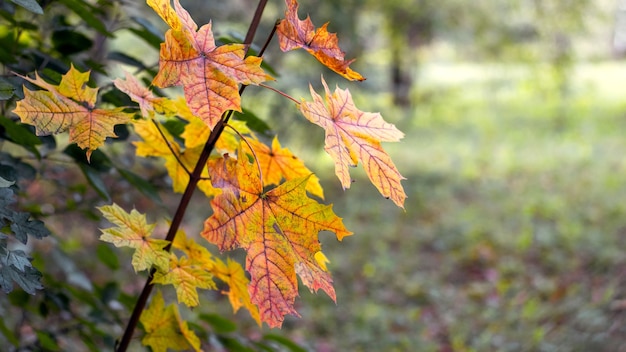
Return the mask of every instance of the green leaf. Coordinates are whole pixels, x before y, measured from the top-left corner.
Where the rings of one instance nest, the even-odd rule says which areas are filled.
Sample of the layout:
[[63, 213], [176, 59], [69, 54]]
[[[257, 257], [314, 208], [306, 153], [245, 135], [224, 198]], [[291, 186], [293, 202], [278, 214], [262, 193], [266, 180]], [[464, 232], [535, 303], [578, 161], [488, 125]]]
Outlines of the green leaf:
[[10, 343], [14, 346], [17, 347], [19, 344], [19, 340], [17, 336], [5, 325], [5, 321], [2, 319], [0, 319], [0, 333], [2, 333], [8, 341]]
[[274, 334], [267, 334], [263, 336], [263, 339], [267, 341], [271, 341], [279, 344], [286, 348], [288, 351], [297, 352], [307, 352], [307, 350], [303, 348], [291, 340], [283, 336], [278, 335]]
[[11, 98], [15, 93], [16, 89], [16, 87], [8, 81], [0, 77], [0, 100], [7, 100]]
[[22, 7], [31, 12], [41, 15], [43, 15], [43, 10], [39, 4], [34, 0], [10, 0], [14, 3]]
[[31, 215], [28, 213], [19, 212], [15, 212], [11, 218], [9, 219], [12, 223], [10, 227], [13, 232], [18, 240], [26, 245], [27, 239], [27, 234], [28, 234], [38, 239], [41, 239], [50, 235], [49, 230], [45, 226], [43, 222], [39, 220], [30, 220]]
[[71, 30], [58, 30], [53, 32], [51, 38], [54, 47], [57, 51], [63, 55], [71, 55], [89, 50], [93, 46], [93, 41], [82, 33]]
[[129, 28], [130, 31], [142, 39], [157, 50], [160, 50], [160, 45], [164, 40], [164, 36], [162, 32], [150, 22], [144, 18], [140, 17], [133, 16], [130, 18], [142, 27], [141, 29]]
[[179, 119], [168, 119], [162, 123], [163, 127], [173, 136], [179, 139], [184, 130], [187, 123]]
[[42, 276], [40, 272], [31, 266], [25, 267], [25, 271], [21, 271], [15, 266], [10, 264], [6, 258], [1, 258], [0, 261], [1, 266], [0, 269], [0, 286], [5, 293], [10, 293], [13, 289], [13, 282], [15, 282], [26, 292], [32, 295], [36, 294], [36, 290], [43, 289], [40, 281]]
[[59, 2], [63, 3], [67, 8], [75, 13], [85, 21], [89, 25], [97, 31], [104, 35], [110, 37], [114, 37], [106, 28], [103, 22], [94, 15], [95, 12], [97, 12], [97, 8], [94, 7], [83, 1], [75, 0], [59, 0]]
[[100, 176], [100, 172], [94, 168], [89, 166], [85, 164], [77, 164], [85, 176], [88, 182], [94, 189], [100, 197], [107, 201], [111, 199], [105, 184]]
[[228, 333], [236, 331], [237, 327], [235, 323], [228, 319], [216, 314], [200, 314], [199, 317], [202, 320], [208, 323], [212, 328], [214, 332], [220, 334], [224, 333]]
[[36, 333], [38, 340], [39, 343], [42, 348], [47, 351], [60, 351], [60, 348], [57, 343], [55, 339], [46, 332], [42, 331], [37, 331]]
[[96, 249], [96, 254], [99, 260], [112, 270], [117, 270], [120, 266], [118, 257], [114, 250], [110, 246], [103, 243], [99, 243]]
[[248, 347], [241, 343], [238, 339], [226, 336], [218, 336], [217, 338], [222, 346], [219, 346], [224, 350], [232, 352], [254, 352], [254, 349]]
[[235, 118], [242, 121], [245, 121], [247, 126], [252, 130], [259, 133], [264, 135], [270, 137], [271, 128], [261, 119], [257, 116], [251, 111], [244, 108], [241, 113], [235, 111]]
[[140, 192], [148, 197], [153, 201], [157, 203], [161, 204], [162, 202], [157, 189], [149, 182], [145, 180], [136, 174], [121, 168], [117, 169], [121, 176], [125, 179], [132, 185], [136, 187]]
[[100, 150], [93, 151], [91, 155], [90, 160], [87, 161], [86, 152], [75, 144], [70, 144], [64, 149], [63, 153], [71, 157], [75, 160], [77, 164], [81, 164], [86, 165], [92, 168], [97, 171], [102, 172], [106, 172], [110, 170], [112, 166], [111, 162], [107, 155]]
[[33, 147], [42, 144], [42, 141], [28, 128], [24, 125], [16, 122], [4, 116], [0, 116], [0, 126], [4, 127], [6, 135], [13, 142], [19, 145], [27, 147]]
[[124, 64], [142, 69], [142, 70], [147, 68], [146, 67], [141, 61], [130, 56], [124, 53], [116, 51], [112, 51], [114, 52], [110, 52], [107, 56], [107, 59], [120, 62]]

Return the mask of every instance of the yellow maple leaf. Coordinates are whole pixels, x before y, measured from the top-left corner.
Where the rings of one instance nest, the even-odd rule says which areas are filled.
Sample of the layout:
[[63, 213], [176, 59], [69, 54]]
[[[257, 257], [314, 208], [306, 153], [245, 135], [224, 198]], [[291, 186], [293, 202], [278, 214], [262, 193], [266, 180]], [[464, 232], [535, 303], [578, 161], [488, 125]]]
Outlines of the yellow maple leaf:
[[142, 312], [140, 320], [145, 332], [142, 342], [143, 346], [149, 346], [153, 352], [165, 352], [169, 349], [180, 351], [192, 349], [196, 351], [201, 351], [200, 346], [200, 340], [194, 332], [190, 330], [186, 322], [181, 319], [177, 306], [172, 304], [166, 307], [161, 291], [158, 291], [153, 297], [149, 307]]
[[196, 307], [199, 303], [199, 299], [197, 289], [216, 289], [213, 277], [210, 272], [195, 263], [190, 259], [185, 256], [178, 258], [175, 254], [171, 253], [169, 266], [168, 270], [164, 271], [159, 270], [154, 275], [152, 283], [156, 283], [165, 285], [170, 284], [174, 286], [179, 303], [183, 303], [189, 307]]
[[213, 256], [205, 247], [200, 245], [192, 238], [187, 236], [184, 231], [179, 230], [173, 243], [174, 248], [183, 252], [193, 263], [202, 267], [229, 286], [228, 291], [222, 291], [222, 293], [227, 295], [235, 313], [242, 307], [246, 307], [255, 321], [260, 325], [261, 323], [259, 315], [258, 307], [252, 304], [247, 288], [249, 281], [242, 267], [239, 263], [228, 258], [226, 264], [219, 258]]
[[[172, 187], [175, 192], [179, 193], [183, 193], [189, 181], [189, 175], [188, 171], [191, 172], [200, 156], [203, 146], [199, 146], [192, 148], [183, 149], [165, 129], [161, 127], [159, 133], [159, 129], [153, 120], [137, 120], [133, 122], [135, 132], [144, 140], [132, 143], [136, 146], [136, 155], [143, 157], [159, 157], [165, 161], [165, 166], [172, 181]], [[198, 186], [209, 198], [220, 191], [215, 189], [208, 178], [209, 174], [205, 167], [201, 176], [208, 179], [199, 181]]]
[[[310, 176], [307, 182], [306, 188], [310, 193], [323, 199], [324, 197], [323, 190], [319, 182], [319, 178], [316, 176], [305, 166], [303, 161], [291, 153], [289, 149], [281, 147], [277, 137], [275, 136], [270, 147], [257, 140], [247, 140], [254, 151], [254, 155], [261, 168], [263, 180], [266, 185], [279, 185], [282, 179], [288, 180], [303, 177]], [[245, 144], [245, 150], [249, 150], [247, 144]]]
[[105, 229], [101, 229], [102, 234], [100, 240], [112, 243], [117, 247], [129, 247], [135, 249], [132, 259], [132, 264], [135, 271], [139, 271], [150, 269], [153, 265], [161, 270], [167, 270], [169, 267], [169, 254], [163, 248], [169, 244], [169, 241], [151, 238], [152, 232], [155, 226], [154, 224], [148, 224], [144, 215], [133, 209], [130, 214], [114, 203], [115, 204], [98, 207], [104, 217], [116, 226]]
[[227, 262], [225, 263], [216, 257], [213, 271], [214, 275], [224, 282], [229, 286], [229, 290], [223, 293], [228, 295], [229, 300], [233, 308], [233, 312], [236, 313], [242, 306], [249, 310], [251, 317], [256, 321], [259, 326], [262, 324], [258, 307], [252, 303], [250, 295], [248, 291], [248, 286], [250, 281], [247, 277], [241, 264], [227, 257]]
[[98, 89], [87, 87], [90, 72], [81, 73], [72, 66], [67, 73], [63, 75], [60, 83], [57, 87], [45, 81], [36, 73], [35, 79], [24, 76], [19, 76], [30, 82], [46, 90], [32, 91], [24, 87], [24, 99], [18, 101], [13, 112], [20, 117], [21, 121], [35, 126], [37, 135], [44, 135], [60, 133], [69, 130], [70, 134], [69, 141], [78, 145], [81, 149], [87, 149], [86, 153], [88, 160], [92, 152], [104, 144], [106, 137], [116, 137], [113, 129], [116, 124], [124, 124], [130, 121], [130, 115], [123, 112], [123, 108], [109, 109], [100, 109], [95, 107]]

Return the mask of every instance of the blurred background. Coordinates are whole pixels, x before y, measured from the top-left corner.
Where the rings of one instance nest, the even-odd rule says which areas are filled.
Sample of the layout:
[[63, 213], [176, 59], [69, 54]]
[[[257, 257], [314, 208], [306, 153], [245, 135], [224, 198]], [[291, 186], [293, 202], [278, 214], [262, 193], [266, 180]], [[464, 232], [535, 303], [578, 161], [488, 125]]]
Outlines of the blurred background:
[[[337, 306], [329, 298], [302, 290], [298, 309], [303, 318], [288, 319], [282, 332], [318, 351], [626, 351], [626, 181], [625, 101], [622, 86], [626, 78], [626, 1], [547, 0], [473, 1], [452, 0], [330, 1], [300, 1], [300, 18], [309, 12], [316, 27], [329, 20], [329, 30], [337, 33], [347, 58], [357, 58], [352, 67], [368, 79], [361, 83], [348, 82], [325, 70], [325, 79], [351, 91], [358, 107], [365, 111], [379, 111], [407, 135], [401, 142], [384, 144], [406, 179], [403, 183], [409, 197], [403, 211], [381, 197], [358, 167], [353, 173], [356, 181], [345, 193], [340, 188], [329, 157], [322, 150], [323, 132], [311, 126], [272, 92], [260, 92], [244, 99], [250, 109], [265, 101], [261, 114], [286, 144], [321, 177], [329, 201], [355, 235], [340, 243], [324, 233], [321, 238], [335, 279]], [[320, 91], [320, 65], [304, 52], [278, 53], [275, 41], [266, 59], [282, 73], [275, 85], [297, 98], [308, 97], [308, 81]], [[243, 31], [252, 1], [214, 2], [189, 2], [195, 18], [232, 18], [231, 31]], [[268, 16], [265, 26], [272, 26], [275, 17]], [[280, 17], [281, 1], [273, 11]], [[255, 42], [265, 41], [261, 33]]]
[[[408, 197], [404, 211], [379, 195], [360, 167], [350, 171], [356, 181], [349, 190], [342, 191], [329, 156], [323, 152], [323, 130], [305, 120], [290, 101], [261, 87], [248, 87], [242, 105], [268, 123], [274, 133], [320, 177], [328, 201], [354, 235], [338, 242], [328, 232], [320, 235], [335, 281], [337, 305], [322, 293], [313, 295], [303, 288], [296, 304], [302, 318], [288, 317], [281, 331], [260, 330], [245, 311], [234, 317], [243, 334], [252, 338], [268, 332], [281, 334], [314, 351], [626, 351], [626, 137], [626, 101], [621, 87], [626, 80], [626, 0], [384, 0], [299, 0], [301, 19], [309, 12], [316, 27], [330, 21], [329, 30], [337, 33], [347, 59], [357, 58], [351, 67], [367, 78], [365, 82], [348, 82], [327, 70], [303, 50], [281, 54], [275, 37], [264, 59], [276, 70], [274, 86], [298, 99], [309, 99], [308, 82], [320, 93], [320, 72], [331, 87], [349, 88], [360, 110], [380, 113], [407, 135], [401, 142], [383, 144], [406, 179], [403, 183]], [[34, 185], [28, 192], [52, 200], [59, 182], [74, 193], [53, 202], [67, 201], [67, 210], [81, 209], [95, 221], [77, 228], [56, 205], [46, 223], [57, 235], [63, 252], [83, 255], [84, 267], [46, 266], [47, 271], [61, 271], [76, 285], [95, 283], [98, 295], [119, 295], [124, 306], [131, 307], [142, 282], [131, 283], [128, 253], [97, 242], [100, 215], [92, 210], [103, 201], [86, 185], [77, 186], [62, 166], [46, 170], [58, 173], [55, 186]], [[212, 1], [180, 0], [200, 25], [212, 20], [216, 38], [243, 38], [257, 1], [250, 0]], [[103, 47], [94, 47], [89, 58], [107, 60], [94, 49], [123, 52], [154, 66], [159, 52], [123, 28]], [[138, 197], [133, 187], [104, 179], [112, 199], [126, 208], [135, 207], [156, 219], [151, 200]], [[254, 44], [258, 50], [277, 19], [283, 17], [284, 2], [270, 0]], [[141, 176], [150, 175], [157, 186], [166, 186], [163, 170], [155, 176], [144, 161], [134, 163], [133, 151], [117, 152], [112, 147], [109, 151]], [[163, 31], [166, 25], [142, 2], [120, 2], [125, 16], [138, 16]], [[205, 198], [197, 197], [185, 225], [188, 234], [197, 234], [210, 211]], [[207, 292], [202, 309], [230, 318], [233, 310], [221, 295]], [[117, 255], [122, 267], [112, 275], [106, 266], [92, 260], [95, 247], [101, 262]], [[175, 194], [156, 210], [170, 216], [179, 199]], [[69, 262], [45, 252], [35, 262]], [[47, 297], [56, 298], [50, 277], [46, 283]], [[44, 215], [47, 204], [31, 207]]]

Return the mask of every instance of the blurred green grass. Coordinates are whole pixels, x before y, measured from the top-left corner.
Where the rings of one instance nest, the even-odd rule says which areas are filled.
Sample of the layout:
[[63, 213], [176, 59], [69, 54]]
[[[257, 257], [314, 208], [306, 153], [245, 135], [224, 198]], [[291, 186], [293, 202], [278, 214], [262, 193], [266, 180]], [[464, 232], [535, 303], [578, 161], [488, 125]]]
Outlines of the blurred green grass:
[[[380, 196], [359, 169], [353, 171], [357, 182], [346, 192], [340, 191], [328, 157], [320, 153], [311, 169], [318, 171], [331, 203], [355, 235], [339, 243], [324, 233], [321, 238], [335, 279], [338, 301], [336, 307], [327, 297], [302, 291], [298, 309], [304, 319], [287, 319], [284, 330], [297, 340], [307, 341], [315, 351], [436, 351], [451, 347], [459, 351], [617, 351], [625, 348], [626, 256], [624, 249], [626, 229], [626, 139], [622, 136], [626, 123], [626, 104], [615, 91], [625, 70], [614, 64], [577, 67], [565, 91], [560, 91], [548, 66], [523, 70], [482, 66], [425, 68], [420, 87], [414, 94], [416, 106], [407, 113], [393, 107], [381, 108], [386, 119], [395, 122], [408, 135], [401, 143], [384, 145], [407, 180], [403, 183], [409, 197], [404, 212]], [[390, 99], [379, 95], [358, 98], [373, 105]]]

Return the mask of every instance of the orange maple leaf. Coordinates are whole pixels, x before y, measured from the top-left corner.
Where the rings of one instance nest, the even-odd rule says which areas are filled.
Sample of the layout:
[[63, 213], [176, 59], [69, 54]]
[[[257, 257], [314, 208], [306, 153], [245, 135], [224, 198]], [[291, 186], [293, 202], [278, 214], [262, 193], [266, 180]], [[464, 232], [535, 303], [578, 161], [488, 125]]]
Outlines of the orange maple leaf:
[[210, 168], [213, 185], [223, 189], [210, 203], [215, 213], [206, 220], [201, 235], [224, 251], [239, 248], [247, 250], [246, 268], [251, 277], [248, 289], [252, 302], [259, 307], [261, 319], [272, 327], [280, 326], [286, 314], [298, 315], [294, 307], [295, 298], [298, 294], [297, 274], [303, 279], [303, 283], [312, 290], [322, 289], [334, 300], [336, 299], [331, 276], [321, 265], [315, 254], [322, 249], [317, 234], [323, 230], [333, 231], [339, 240], [353, 233], [346, 230], [341, 219], [332, 212], [332, 206], [320, 204], [306, 196], [305, 188], [308, 181], [307, 177], [290, 180], [265, 193], [257, 166], [249, 162], [240, 148], [238, 160], [234, 160], [227, 155], [218, 161]]
[[173, 116], [176, 112], [176, 108], [173, 102], [167, 98], [163, 97], [157, 97], [149, 90], [142, 85], [134, 76], [127, 72], [125, 72], [125, 80], [119, 79], [119, 78], [112, 81], [117, 88], [128, 95], [131, 99], [139, 104], [140, 110], [143, 117], [149, 118], [153, 117], [155, 112], [168, 116]]
[[78, 144], [81, 149], [87, 149], [87, 158], [89, 159], [92, 152], [104, 144], [106, 137], [117, 137], [113, 131], [114, 124], [124, 124], [130, 121], [130, 115], [122, 112], [123, 108], [109, 109], [99, 109], [95, 107], [98, 88], [91, 88], [86, 85], [89, 80], [90, 71], [83, 73], [75, 69], [72, 65], [67, 73], [63, 75], [60, 84], [56, 86], [45, 81], [36, 73], [35, 80], [25, 76], [17, 75], [24, 79], [46, 90], [32, 91], [24, 87], [24, 99], [18, 101], [13, 112], [18, 115], [23, 123], [27, 123], [35, 126], [37, 135], [54, 134], [70, 130], [69, 142]]
[[274, 137], [271, 147], [266, 145], [259, 141], [251, 139], [248, 142], [254, 151], [254, 155], [261, 168], [263, 180], [266, 185], [278, 185], [282, 179], [288, 180], [296, 178], [310, 176], [308, 180], [306, 188], [310, 193], [323, 199], [324, 197], [322, 188], [317, 177], [304, 165], [303, 161], [291, 153], [289, 149], [281, 147], [277, 137]]
[[318, 59], [321, 63], [342, 76], [347, 79], [362, 81], [366, 79], [348, 67], [355, 59], [344, 61], [345, 53], [339, 48], [337, 35], [334, 33], [329, 33], [327, 29], [328, 23], [316, 29], [309, 16], [304, 20], [300, 20], [297, 13], [298, 9], [298, 2], [295, 0], [286, 0], [286, 4], [285, 19], [280, 21], [277, 28], [277, 32], [279, 39], [280, 48], [284, 52], [300, 48], [304, 49]]
[[[209, 137], [211, 130], [202, 120], [194, 115], [190, 110], [184, 100], [177, 100], [176, 105], [178, 108], [178, 116], [188, 121], [181, 136], [185, 141], [185, 148], [194, 148], [204, 146]], [[224, 130], [216, 142], [215, 149], [224, 152], [235, 153], [239, 143], [239, 135], [233, 131], [233, 129], [237, 131], [241, 134], [253, 135], [252, 131], [249, 129], [244, 121], [231, 119], [228, 124], [232, 127]]]
[[245, 46], [241, 44], [230, 44], [217, 47], [211, 29], [211, 22], [199, 28], [189, 14], [180, 4], [179, 0], [174, 0], [174, 9], [170, 5], [170, 0], [154, 0], [147, 3], [172, 27], [165, 33], [165, 42], [161, 44], [159, 72], [153, 82], [156, 86], [165, 87], [176, 85], [183, 85], [186, 99], [192, 112], [199, 117], [212, 129], [220, 119], [223, 113], [228, 110], [241, 111], [238, 84], [257, 84], [272, 78], [260, 68], [262, 58], [251, 56], [245, 57]]
[[363, 163], [366, 173], [371, 181], [384, 197], [391, 198], [398, 206], [403, 207], [406, 195], [401, 184], [403, 178], [389, 156], [382, 148], [380, 141], [398, 141], [405, 135], [392, 124], [385, 122], [380, 114], [361, 111], [355, 106], [349, 91], [336, 88], [332, 95], [322, 76], [322, 82], [325, 90], [327, 105], [310, 85], [310, 91], [314, 102], [303, 101], [298, 108], [309, 121], [322, 127], [326, 131], [325, 144], [325, 150], [335, 161], [335, 171], [344, 189], [349, 188], [351, 183], [349, 172], [349, 166], [356, 166], [359, 159]]

